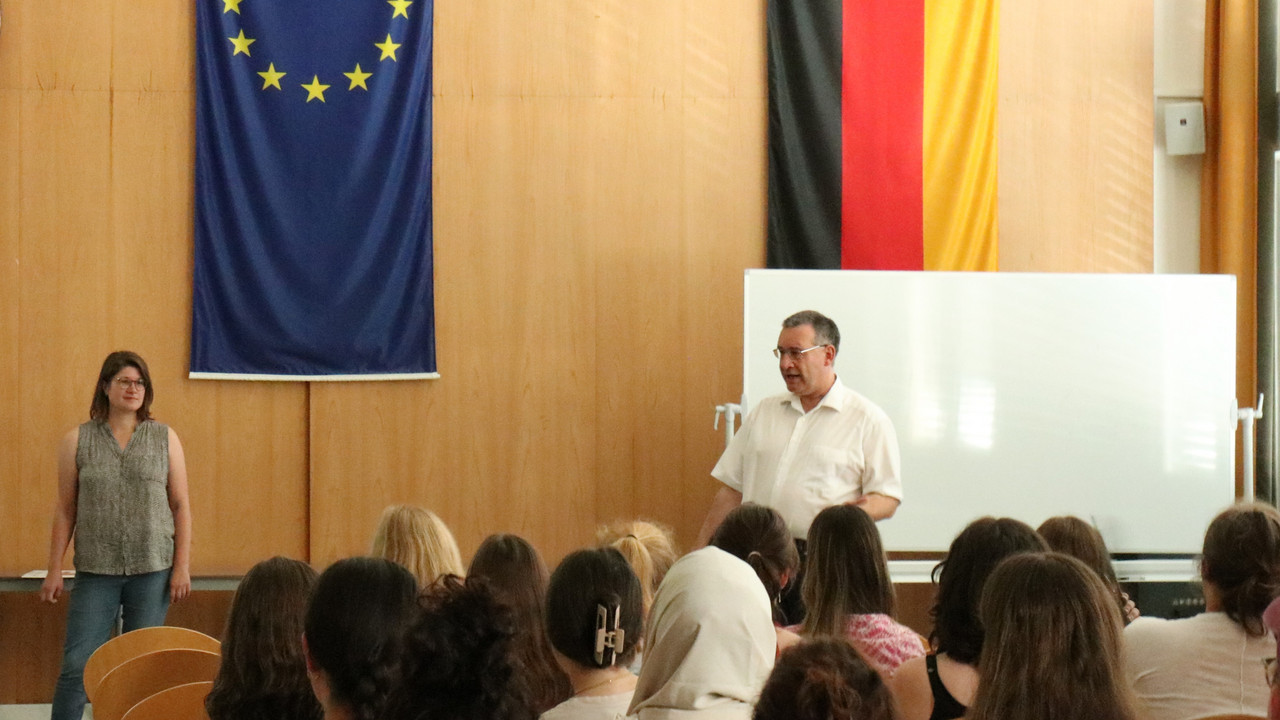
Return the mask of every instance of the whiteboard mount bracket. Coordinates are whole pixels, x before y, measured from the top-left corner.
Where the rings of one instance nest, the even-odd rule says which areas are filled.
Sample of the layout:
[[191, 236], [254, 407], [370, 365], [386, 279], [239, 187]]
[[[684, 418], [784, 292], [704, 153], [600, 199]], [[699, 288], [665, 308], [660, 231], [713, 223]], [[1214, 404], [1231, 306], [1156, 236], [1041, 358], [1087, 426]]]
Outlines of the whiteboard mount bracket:
[[1255, 499], [1255, 481], [1254, 477], [1255, 449], [1254, 431], [1257, 420], [1263, 417], [1263, 410], [1265, 394], [1260, 392], [1256, 408], [1236, 408], [1236, 419], [1243, 427], [1242, 442], [1243, 483], [1242, 494], [1242, 501], [1251, 502]]
[[718, 429], [721, 416], [725, 418], [726, 423], [725, 434], [725, 443], [726, 448], [732, 440], [735, 433], [735, 418], [741, 415], [742, 411], [742, 406], [733, 402], [715, 406], [715, 416], [713, 425], [713, 429]]

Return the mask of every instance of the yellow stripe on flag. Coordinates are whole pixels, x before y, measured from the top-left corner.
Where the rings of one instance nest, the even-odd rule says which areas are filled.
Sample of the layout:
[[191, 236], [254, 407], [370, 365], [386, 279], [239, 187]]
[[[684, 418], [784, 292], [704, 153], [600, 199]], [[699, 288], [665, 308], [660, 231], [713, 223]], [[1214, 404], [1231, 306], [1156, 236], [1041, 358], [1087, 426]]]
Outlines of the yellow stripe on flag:
[[998, 254], [997, 233], [997, 93], [999, 0], [925, 0], [925, 55], [923, 125], [923, 232], [924, 270], [996, 270]]

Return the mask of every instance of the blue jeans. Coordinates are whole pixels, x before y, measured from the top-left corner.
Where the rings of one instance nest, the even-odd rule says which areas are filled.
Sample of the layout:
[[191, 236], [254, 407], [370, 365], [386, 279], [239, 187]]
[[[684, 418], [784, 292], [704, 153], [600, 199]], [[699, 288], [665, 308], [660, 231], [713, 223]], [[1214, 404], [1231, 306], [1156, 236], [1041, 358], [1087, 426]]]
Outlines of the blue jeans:
[[83, 681], [84, 666], [94, 651], [109, 639], [118, 613], [122, 615], [124, 632], [164, 624], [170, 597], [169, 590], [170, 568], [150, 573], [128, 576], [77, 572], [70, 591], [63, 661], [52, 704], [51, 720], [81, 720], [87, 699]]

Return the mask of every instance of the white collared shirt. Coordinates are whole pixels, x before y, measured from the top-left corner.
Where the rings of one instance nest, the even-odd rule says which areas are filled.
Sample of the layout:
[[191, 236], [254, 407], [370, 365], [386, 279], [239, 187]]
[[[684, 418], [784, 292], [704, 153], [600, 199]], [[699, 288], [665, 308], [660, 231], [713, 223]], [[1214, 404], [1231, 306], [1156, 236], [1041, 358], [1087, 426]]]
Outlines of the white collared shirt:
[[745, 418], [741, 428], [712, 471], [712, 476], [743, 495], [743, 500], [773, 507], [784, 517], [794, 538], [805, 538], [812, 519], [825, 507], [852, 501], [872, 492], [902, 500], [899, 450], [894, 426], [884, 411], [837, 380], [818, 405], [806, 414], [799, 397], [792, 393], [773, 396], [758, 403]]

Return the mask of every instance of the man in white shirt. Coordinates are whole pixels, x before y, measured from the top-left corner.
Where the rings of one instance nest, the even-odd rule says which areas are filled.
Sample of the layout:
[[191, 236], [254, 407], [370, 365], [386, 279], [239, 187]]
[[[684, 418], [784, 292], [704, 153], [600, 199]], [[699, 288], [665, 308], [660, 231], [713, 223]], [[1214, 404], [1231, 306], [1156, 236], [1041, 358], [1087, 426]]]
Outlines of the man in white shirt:
[[788, 392], [759, 401], [744, 420], [741, 428], [710, 474], [723, 484], [713, 501], [697, 541], [704, 546], [726, 515], [745, 500], [772, 507], [781, 513], [802, 549], [812, 519], [824, 508], [841, 503], [856, 504], [877, 521], [892, 516], [901, 502], [900, 455], [893, 424], [883, 410], [841, 383], [833, 369], [841, 338], [834, 322], [817, 311], [801, 311], [785, 319], [775, 352]]

